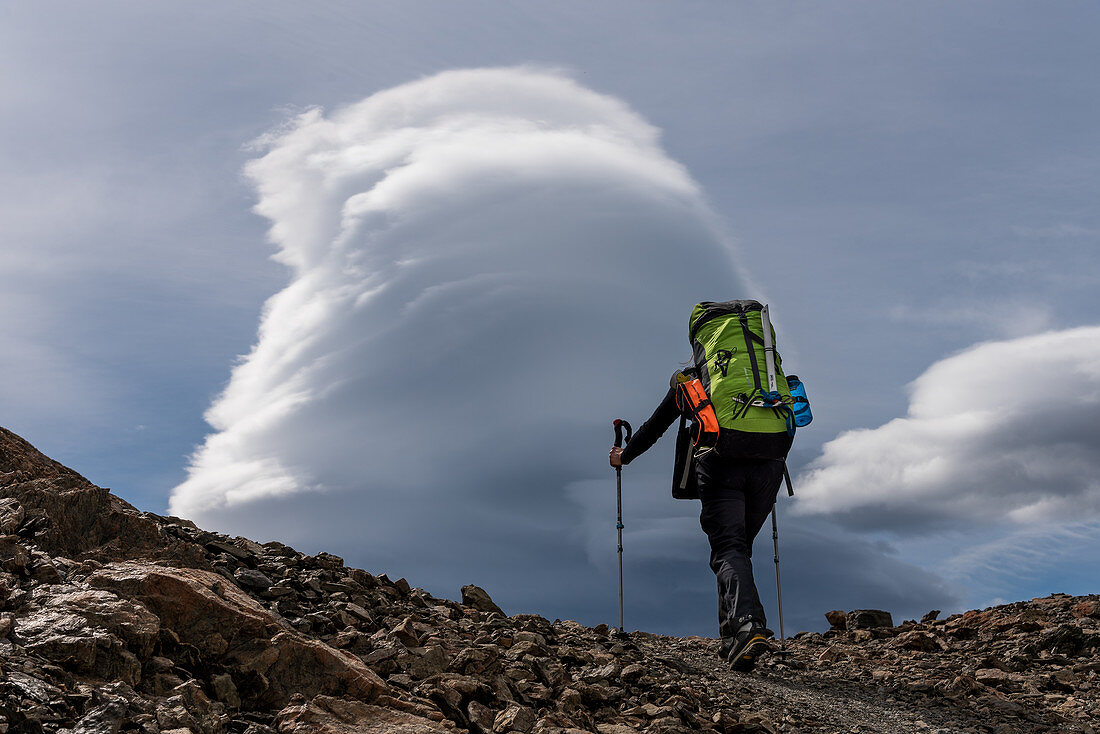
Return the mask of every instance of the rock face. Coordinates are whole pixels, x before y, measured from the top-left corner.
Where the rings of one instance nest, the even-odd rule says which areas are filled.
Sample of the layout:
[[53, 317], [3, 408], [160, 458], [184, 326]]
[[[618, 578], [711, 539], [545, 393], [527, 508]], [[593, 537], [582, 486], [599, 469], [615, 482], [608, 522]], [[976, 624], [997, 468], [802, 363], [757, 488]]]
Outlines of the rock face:
[[1100, 597], [1049, 597], [936, 620], [936, 614], [895, 626], [886, 614], [868, 610], [829, 612], [831, 631], [799, 635], [749, 675], [734, 673], [716, 657], [718, 640], [615, 633], [602, 624], [594, 628], [528, 614], [505, 615], [482, 588], [462, 587], [462, 603], [434, 597], [404, 581], [351, 568], [331, 554], [305, 555], [277, 542], [263, 544], [203, 531], [185, 520], [142, 513], [0, 428], [0, 734], [28, 732], [183, 734], [320, 734], [468, 732], [472, 734], [609, 734], [690, 732], [1094, 732], [1100, 712]]

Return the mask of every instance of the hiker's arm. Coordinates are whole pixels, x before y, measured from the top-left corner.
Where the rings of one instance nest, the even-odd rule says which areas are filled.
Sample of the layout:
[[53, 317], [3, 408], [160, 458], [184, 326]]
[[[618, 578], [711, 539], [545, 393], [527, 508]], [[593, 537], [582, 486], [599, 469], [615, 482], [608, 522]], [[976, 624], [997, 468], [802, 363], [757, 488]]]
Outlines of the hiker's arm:
[[633, 435], [631, 439], [620, 455], [621, 461], [623, 465], [629, 464], [632, 460], [649, 449], [680, 416], [680, 412], [676, 405], [675, 394], [675, 389], [670, 387], [664, 398], [650, 417]]

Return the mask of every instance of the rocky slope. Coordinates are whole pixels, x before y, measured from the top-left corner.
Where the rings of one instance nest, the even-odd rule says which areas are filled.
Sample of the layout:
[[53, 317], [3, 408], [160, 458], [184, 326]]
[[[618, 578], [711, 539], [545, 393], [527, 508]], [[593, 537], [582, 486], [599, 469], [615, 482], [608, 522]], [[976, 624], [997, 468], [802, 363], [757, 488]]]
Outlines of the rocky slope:
[[472, 734], [680, 732], [1095, 732], [1100, 726], [1100, 598], [1056, 596], [948, 617], [886, 626], [872, 615], [829, 613], [834, 629], [824, 634], [801, 634], [749, 676], [731, 672], [715, 657], [716, 640], [615, 633], [529, 614], [504, 615], [480, 588], [463, 587], [461, 603], [434, 597], [404, 581], [345, 567], [341, 559], [327, 554], [305, 555], [279, 543], [257, 543], [201, 530], [185, 520], [142, 513], [0, 428], [0, 733], [38, 732], [207, 734], [468, 732]]

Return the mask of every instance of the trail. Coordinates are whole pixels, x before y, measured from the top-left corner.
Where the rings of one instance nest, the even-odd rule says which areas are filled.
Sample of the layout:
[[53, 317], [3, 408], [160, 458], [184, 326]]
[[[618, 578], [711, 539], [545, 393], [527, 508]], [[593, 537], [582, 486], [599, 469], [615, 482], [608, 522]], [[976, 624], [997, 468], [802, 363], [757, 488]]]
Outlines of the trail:
[[717, 641], [698, 638], [683, 639], [647, 636], [637, 644], [645, 654], [677, 669], [703, 686], [711, 699], [724, 697], [745, 703], [730, 713], [742, 721], [758, 723], [762, 731], [828, 734], [967, 734], [976, 731], [1039, 731], [1031, 728], [1019, 729], [1008, 723], [996, 724], [945, 699], [938, 706], [900, 696], [881, 686], [859, 682], [826, 680], [812, 670], [806, 670], [805, 654], [798, 649], [764, 659], [751, 674], [734, 671], [716, 655]]

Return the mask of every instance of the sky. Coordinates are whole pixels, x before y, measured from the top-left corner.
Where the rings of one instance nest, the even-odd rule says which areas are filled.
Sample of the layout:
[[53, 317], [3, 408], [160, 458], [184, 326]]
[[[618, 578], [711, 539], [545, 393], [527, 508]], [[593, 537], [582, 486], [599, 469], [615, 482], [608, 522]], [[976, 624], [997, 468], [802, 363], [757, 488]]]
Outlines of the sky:
[[[789, 462], [797, 496], [778, 501], [786, 630], [821, 629], [828, 609], [886, 608], [899, 620], [1059, 592], [1096, 593], [1100, 531], [1100, 217], [1100, 99], [1095, 80], [1100, 9], [1078, 3], [519, 3], [515, 2], [146, 4], [128, 2], [7, 4], [0, 13], [0, 389], [0, 423], [143, 510], [184, 515], [211, 529], [323, 551], [454, 599], [463, 583], [483, 585], [504, 608], [597, 624], [617, 617], [613, 472], [605, 465], [612, 417], [642, 423], [662, 396], [670, 372], [687, 356], [686, 319], [695, 301], [754, 297], [770, 303], [786, 368], [805, 380], [816, 420], [798, 434]], [[714, 635], [714, 587], [696, 503], [670, 499], [671, 435], [624, 470], [626, 626], [661, 633]], [[770, 536], [757, 543], [757, 584], [776, 627]]]

